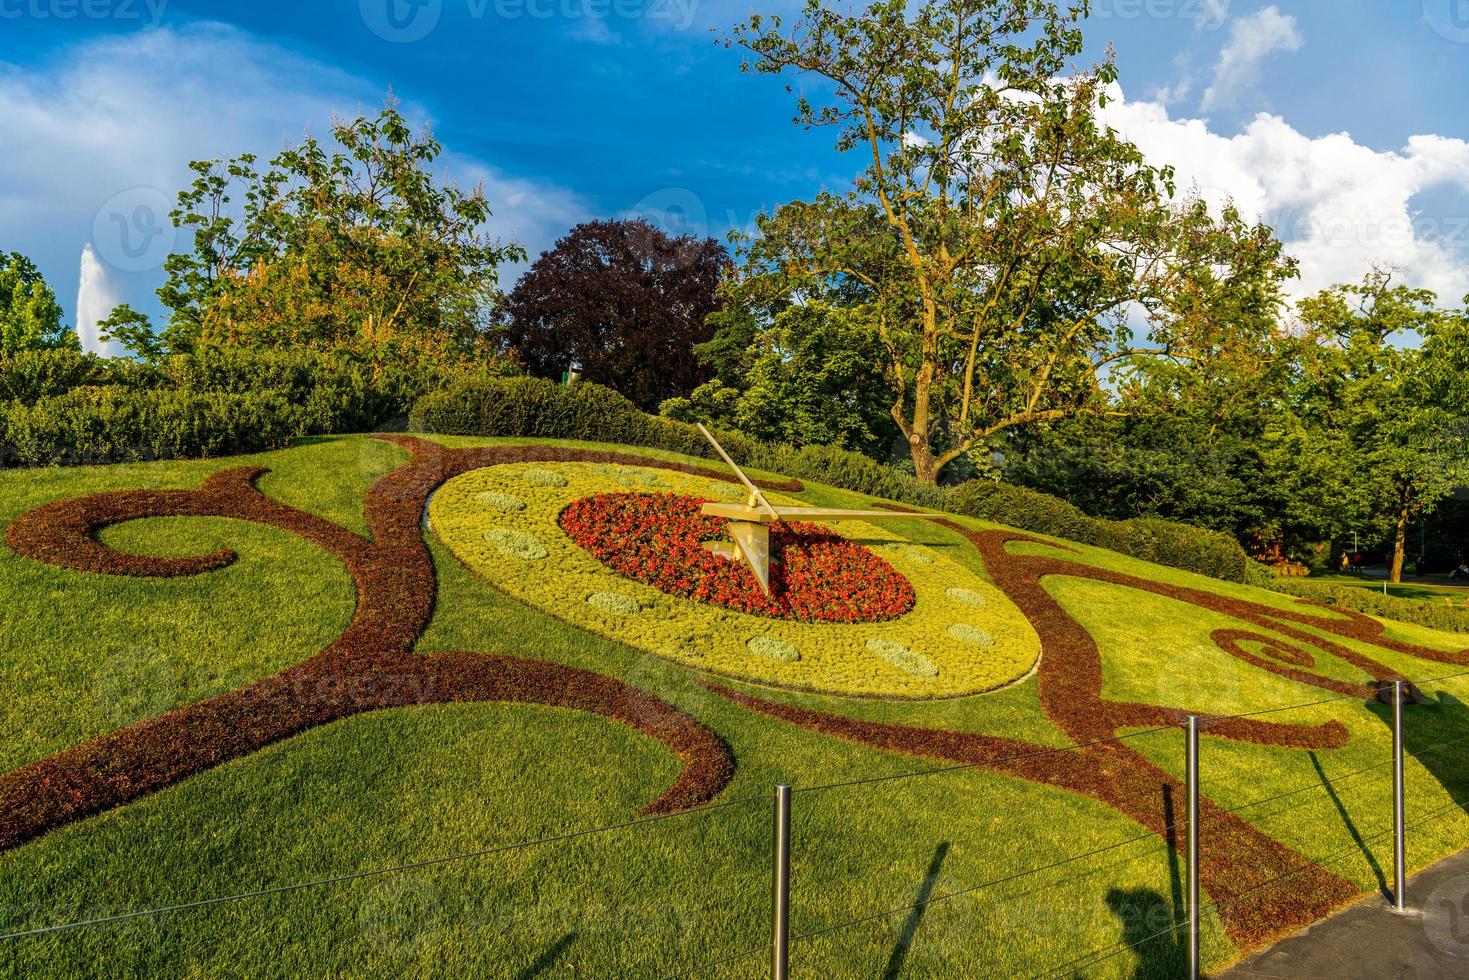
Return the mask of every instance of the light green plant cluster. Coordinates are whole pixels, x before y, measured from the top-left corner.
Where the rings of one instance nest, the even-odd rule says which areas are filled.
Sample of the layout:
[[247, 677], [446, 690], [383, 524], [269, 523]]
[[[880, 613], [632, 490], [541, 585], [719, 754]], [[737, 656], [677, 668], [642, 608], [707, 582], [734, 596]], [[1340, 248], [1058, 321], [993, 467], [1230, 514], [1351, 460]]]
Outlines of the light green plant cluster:
[[502, 555], [524, 561], [540, 561], [546, 559], [549, 553], [535, 534], [523, 531], [500, 528], [494, 528], [485, 533], [485, 539], [497, 548]]
[[[462, 561], [505, 593], [582, 628], [692, 668], [772, 686], [856, 696], [925, 699], [974, 694], [1006, 685], [1028, 674], [1040, 654], [1039, 641], [1026, 619], [1003, 594], [972, 572], [937, 551], [908, 541], [899, 524], [836, 523], [831, 529], [867, 545], [911, 581], [917, 598], [912, 612], [894, 621], [856, 624], [810, 623], [760, 617], [670, 595], [652, 586], [617, 575], [569, 539], [556, 523], [561, 510], [577, 499], [606, 492], [673, 492], [713, 499], [739, 498], [739, 487], [662, 469], [577, 463], [503, 465], [475, 471], [448, 481], [430, 503], [431, 527]], [[774, 503], [799, 504], [794, 498], [771, 493]]]

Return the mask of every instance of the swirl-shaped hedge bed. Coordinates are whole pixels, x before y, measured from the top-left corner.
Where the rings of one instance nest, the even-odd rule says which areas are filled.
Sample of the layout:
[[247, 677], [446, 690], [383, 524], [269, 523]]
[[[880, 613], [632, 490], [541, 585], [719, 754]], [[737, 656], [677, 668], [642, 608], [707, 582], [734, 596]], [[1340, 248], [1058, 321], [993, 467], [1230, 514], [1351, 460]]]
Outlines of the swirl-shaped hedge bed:
[[772, 529], [773, 589], [767, 598], [746, 566], [710, 552], [703, 543], [728, 537], [722, 522], [701, 515], [703, 501], [738, 497], [738, 488], [695, 476], [644, 468], [566, 463], [498, 466], [467, 473], [444, 484], [429, 507], [432, 529], [464, 563], [508, 594], [573, 624], [686, 666], [762, 684], [843, 695], [923, 699], [960, 696], [995, 689], [1028, 674], [1040, 653], [1039, 639], [1020, 611], [989, 583], [936, 550], [909, 543], [900, 527], [851, 522], [836, 524], [778, 524]]

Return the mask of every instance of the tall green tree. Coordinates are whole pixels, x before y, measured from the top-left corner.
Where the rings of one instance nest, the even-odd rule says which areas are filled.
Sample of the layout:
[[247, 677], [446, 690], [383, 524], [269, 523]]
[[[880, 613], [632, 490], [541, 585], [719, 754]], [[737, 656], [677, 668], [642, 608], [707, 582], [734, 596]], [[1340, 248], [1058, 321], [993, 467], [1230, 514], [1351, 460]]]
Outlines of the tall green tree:
[[0, 253], [0, 354], [39, 349], [78, 346], [77, 335], [62, 324], [62, 310], [53, 291], [30, 259], [18, 252]]
[[[724, 344], [734, 339], [726, 332], [699, 348], [702, 355], [708, 350], [727, 373], [697, 388], [689, 398], [666, 401], [661, 412], [673, 418], [710, 422], [767, 440], [799, 445], [832, 445], [883, 457], [898, 433], [888, 413], [882, 345], [869, 307], [836, 305], [813, 301], [782, 308], [767, 326], [748, 335], [748, 344], [736, 378], [728, 378], [729, 361]], [[744, 336], [743, 318], [736, 320], [735, 337]]]
[[523, 249], [488, 238], [483, 231], [492, 211], [481, 187], [466, 191], [438, 179], [431, 167], [443, 149], [430, 133], [415, 131], [391, 103], [375, 116], [335, 121], [329, 143], [312, 137], [278, 154], [263, 171], [253, 155], [191, 163], [196, 180], [180, 194], [173, 223], [192, 232], [193, 251], [169, 256], [160, 298], [171, 314], [163, 337], [169, 350], [187, 350], [200, 343], [232, 343], [253, 346], [359, 347], [374, 351], [471, 353], [487, 350], [499, 265], [524, 258]]
[[1466, 339], [1461, 319], [1439, 310], [1435, 294], [1394, 283], [1390, 274], [1376, 271], [1361, 283], [1329, 289], [1298, 304], [1305, 330], [1299, 339], [1299, 375], [1295, 426], [1277, 444], [1275, 468], [1290, 498], [1319, 508], [1323, 499], [1347, 521], [1384, 534], [1392, 541], [1389, 575], [1393, 582], [1400, 581], [1405, 561], [1408, 526], [1414, 514], [1429, 514], [1454, 490], [1469, 484], [1469, 429], [1463, 414], [1465, 382], [1458, 345]]
[[750, 276], [810, 282], [855, 281], [866, 285], [884, 346], [892, 417], [907, 441], [918, 477], [934, 483], [944, 466], [1006, 430], [1096, 410], [1109, 367], [1149, 353], [1190, 357], [1228, 338], [1208, 302], [1231, 292], [1252, 301], [1272, 303], [1290, 267], [1269, 229], [1248, 225], [1232, 210], [1216, 221], [1198, 201], [1172, 206], [1172, 174], [1149, 166], [1136, 148], [1098, 120], [1117, 72], [1111, 60], [1079, 73], [1068, 68], [1082, 50], [1085, 1], [1069, 9], [1037, 0], [876, 0], [854, 14], [809, 0], [797, 21], [754, 15], [728, 39], [748, 53], [746, 70], [802, 77], [796, 123], [835, 131], [837, 148], [863, 163], [848, 192], [792, 204], [761, 220], [749, 264]]

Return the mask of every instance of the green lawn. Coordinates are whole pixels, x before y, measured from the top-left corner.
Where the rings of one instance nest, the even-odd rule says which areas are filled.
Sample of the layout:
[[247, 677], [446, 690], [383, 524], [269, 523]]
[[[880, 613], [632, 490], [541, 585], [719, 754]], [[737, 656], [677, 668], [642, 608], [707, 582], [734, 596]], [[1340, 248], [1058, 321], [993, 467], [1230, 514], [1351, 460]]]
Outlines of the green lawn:
[[1379, 578], [1341, 573], [1324, 573], [1311, 575], [1309, 581], [1333, 585], [1341, 585], [1357, 587], [1381, 593], [1385, 584], [1390, 596], [1401, 598], [1437, 600], [1442, 601], [1446, 598], [1452, 598], [1456, 606], [1469, 600], [1469, 586], [1450, 583], [1446, 574], [1430, 575], [1427, 580], [1398, 583], [1387, 582], [1384, 577]]
[[[1115, 809], [1070, 792], [976, 769], [809, 791], [799, 789], [935, 768], [928, 760], [863, 748], [748, 712], [698, 685], [699, 675], [509, 601], [431, 541], [440, 586], [434, 618], [417, 649], [516, 654], [592, 669], [658, 694], [714, 729], [732, 749], [738, 768], [718, 807], [591, 836], [298, 891], [0, 943], [0, 976], [662, 976], [745, 953], [698, 976], [763, 977], [768, 924], [769, 787], [795, 784], [794, 931], [798, 936], [858, 918], [866, 922], [797, 940], [792, 953], [797, 976], [1040, 975], [1164, 930], [1180, 906], [1179, 868], [1169, 849]], [[674, 778], [676, 762], [662, 747], [619, 724], [567, 709], [495, 704], [393, 710], [321, 727], [0, 855], [0, 931], [17, 931], [460, 854], [630, 820]], [[0, 548], [0, 772], [111, 730], [272, 673], [315, 654], [353, 615], [352, 581], [338, 563], [286, 533], [218, 518], [141, 521], [108, 531], [107, 542], [132, 551], [188, 555], [233, 546], [242, 560], [217, 573], [171, 580], [109, 578], [45, 567]], [[1314, 753], [1204, 738], [1204, 792], [1229, 808], [1304, 786], [1311, 791], [1241, 811], [1257, 827], [1371, 892], [1391, 878], [1389, 769], [1380, 767], [1323, 790], [1322, 781], [1387, 761], [1390, 740], [1384, 714], [1347, 699], [1289, 713], [1289, 721], [1341, 720], [1353, 736], [1345, 748]], [[1081, 578], [1051, 577], [1045, 587], [1101, 643], [1107, 696], [1224, 714], [1319, 701], [1329, 694], [1228, 657], [1209, 638], [1228, 618], [1158, 596]], [[271, 466], [260, 487], [275, 498], [363, 532], [362, 501], [372, 483], [407, 458], [401, 449], [365, 438], [342, 436], [243, 459], [0, 473], [0, 525], [45, 502], [119, 488], [195, 486], [226, 464]], [[855, 718], [1065, 745], [1068, 741], [1041, 712], [1034, 678], [991, 694], [942, 702], [881, 702], [764, 691], [761, 696]], [[1433, 747], [1469, 733], [1469, 677], [1431, 687], [1432, 703], [1410, 710], [1409, 813], [1432, 813], [1469, 797], [1462, 747]], [[1081, 547], [1073, 557], [1103, 567], [1292, 609], [1296, 601]], [[1176, 976], [1183, 950], [1170, 934], [1076, 971], [1083, 976]], [[1455, 808], [1410, 834], [1411, 863], [1420, 867], [1469, 841], [1469, 818]], [[1182, 774], [1182, 733], [1170, 730], [1137, 735], [1129, 742], [1157, 766]], [[969, 542], [940, 526], [903, 526], [904, 533], [985, 574]], [[1453, 668], [1373, 647], [1372, 656], [1414, 678], [1454, 673]], [[1390, 636], [1451, 651], [1468, 645], [1461, 637], [1395, 625]], [[1211, 915], [1204, 953], [1215, 966], [1238, 955]], [[861, 504], [856, 494], [810, 486], [801, 499], [818, 504]], [[982, 885], [1112, 844], [1124, 846], [1038, 874]], [[1353, 679], [1348, 664], [1321, 662], [1323, 673]]]

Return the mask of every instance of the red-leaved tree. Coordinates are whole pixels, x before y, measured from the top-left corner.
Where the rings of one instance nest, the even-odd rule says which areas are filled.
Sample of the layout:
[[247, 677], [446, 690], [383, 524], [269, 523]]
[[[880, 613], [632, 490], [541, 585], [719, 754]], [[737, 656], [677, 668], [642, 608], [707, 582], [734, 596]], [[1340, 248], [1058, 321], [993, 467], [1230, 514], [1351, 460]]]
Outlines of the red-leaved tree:
[[593, 221], [576, 226], [536, 261], [515, 287], [506, 302], [507, 339], [513, 353], [533, 375], [559, 379], [573, 362], [579, 364], [584, 378], [618, 390], [644, 410], [655, 411], [664, 399], [687, 394], [709, 377], [694, 355], [694, 346], [710, 339], [714, 332], [705, 320], [719, 305], [718, 288], [731, 263], [726, 249], [713, 238], [671, 237], [646, 221]]

